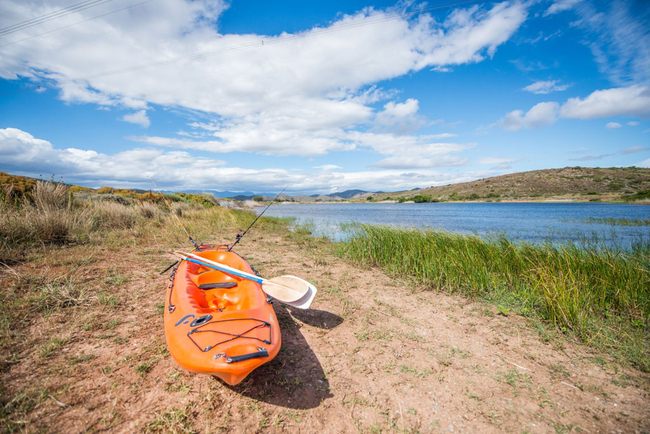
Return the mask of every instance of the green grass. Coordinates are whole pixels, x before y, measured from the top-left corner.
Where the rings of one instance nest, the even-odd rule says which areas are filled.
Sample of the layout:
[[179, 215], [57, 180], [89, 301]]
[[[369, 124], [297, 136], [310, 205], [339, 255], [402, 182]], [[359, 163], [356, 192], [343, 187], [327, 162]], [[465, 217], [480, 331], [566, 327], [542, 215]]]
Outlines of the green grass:
[[512, 312], [543, 320], [547, 324], [628, 361], [643, 371], [650, 371], [650, 344], [648, 339], [650, 326], [650, 243], [646, 241], [636, 243], [629, 251], [599, 244], [585, 245], [536, 245], [514, 242], [504, 237], [486, 240], [476, 236], [455, 234], [439, 231], [425, 231], [378, 226], [360, 225], [353, 231], [348, 241], [339, 245], [339, 254], [361, 264], [380, 267], [390, 275], [412, 279], [425, 288], [447, 291], [489, 301], [501, 306], [500, 312]]
[[650, 226], [650, 219], [638, 219], [616, 218], [588, 218], [580, 221], [589, 224], [605, 224], [621, 226]]
[[144, 427], [144, 431], [149, 432], [157, 432], [170, 433], [187, 434], [196, 432], [192, 427], [191, 415], [187, 409], [183, 408], [184, 409], [171, 409], [165, 412], [157, 412], [155, 415], [155, 419], [149, 423]]

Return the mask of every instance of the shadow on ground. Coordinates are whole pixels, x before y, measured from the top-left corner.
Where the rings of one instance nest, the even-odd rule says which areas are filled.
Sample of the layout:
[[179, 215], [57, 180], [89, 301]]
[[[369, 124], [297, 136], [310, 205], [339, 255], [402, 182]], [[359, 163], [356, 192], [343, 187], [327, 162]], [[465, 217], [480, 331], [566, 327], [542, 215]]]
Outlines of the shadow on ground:
[[325, 400], [332, 397], [329, 388], [329, 382], [317, 357], [300, 331], [301, 325], [293, 317], [306, 324], [323, 329], [332, 329], [343, 322], [342, 318], [329, 312], [318, 310], [308, 310], [302, 311], [295, 309], [288, 310], [284, 305], [274, 301], [274, 307], [282, 332], [282, 347], [277, 357], [272, 361], [255, 370], [244, 382], [230, 389], [245, 396], [271, 404], [292, 409], [308, 409], [317, 407]]
[[321, 310], [311, 309], [304, 310], [287, 306], [286, 308], [291, 314], [291, 316], [308, 325], [323, 329], [330, 330], [338, 326], [343, 322], [343, 318], [339, 316], [329, 312]]

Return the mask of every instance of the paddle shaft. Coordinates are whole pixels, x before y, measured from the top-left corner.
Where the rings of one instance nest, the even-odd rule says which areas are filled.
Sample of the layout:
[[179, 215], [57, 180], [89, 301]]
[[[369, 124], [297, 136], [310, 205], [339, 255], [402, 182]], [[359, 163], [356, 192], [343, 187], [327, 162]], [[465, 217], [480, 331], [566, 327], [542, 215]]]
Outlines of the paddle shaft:
[[262, 284], [266, 281], [266, 279], [229, 267], [222, 265], [218, 265], [197, 260], [189, 257], [185, 257], [184, 259], [189, 262], [204, 266], [208, 268], [212, 268], [230, 275], [236, 276]]
[[263, 278], [240, 270], [218, 262], [213, 261], [191, 253], [174, 252], [179, 256], [190, 262], [214, 269], [233, 276], [243, 278], [261, 284], [262, 289], [265, 293], [282, 302], [289, 303], [299, 300], [306, 294], [310, 292], [311, 285], [303, 280], [293, 276], [282, 276], [269, 280]]

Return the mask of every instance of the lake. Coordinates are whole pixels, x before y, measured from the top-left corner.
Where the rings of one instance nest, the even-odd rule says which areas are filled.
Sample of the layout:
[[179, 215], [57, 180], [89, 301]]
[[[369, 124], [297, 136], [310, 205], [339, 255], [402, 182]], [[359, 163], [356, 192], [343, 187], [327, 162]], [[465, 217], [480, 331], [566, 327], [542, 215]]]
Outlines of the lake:
[[[604, 224], [585, 223], [583, 219], [594, 218], [635, 219], [650, 219], [650, 207], [642, 205], [591, 203], [424, 203], [420, 204], [329, 203], [325, 204], [275, 204], [267, 210], [264, 216], [296, 218], [295, 224], [313, 224], [316, 235], [325, 236], [337, 241], [345, 238], [346, 234], [341, 228], [341, 224], [352, 222], [430, 229], [436, 229], [485, 236], [505, 234], [511, 238], [532, 242], [561, 241], [579, 242], [596, 237], [610, 244], [616, 243], [626, 247], [642, 237], [648, 239], [650, 235], [650, 226], [619, 226]], [[265, 208], [256, 208], [258, 215]]]

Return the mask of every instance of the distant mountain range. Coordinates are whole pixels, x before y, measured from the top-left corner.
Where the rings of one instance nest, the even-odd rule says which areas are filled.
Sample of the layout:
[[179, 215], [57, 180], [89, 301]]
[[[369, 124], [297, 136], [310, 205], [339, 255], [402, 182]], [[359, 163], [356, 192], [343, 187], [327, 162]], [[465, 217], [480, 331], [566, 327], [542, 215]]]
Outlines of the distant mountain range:
[[[279, 196], [279, 200], [290, 201], [328, 201], [345, 200], [366, 195], [384, 193], [382, 192], [372, 192], [356, 189], [323, 195], [323, 194], [302, 195], [292, 196], [285, 194]], [[269, 201], [276, 197], [278, 193], [256, 193], [248, 191], [244, 192], [218, 191], [212, 190], [186, 190], [185, 193], [201, 194], [202, 193], [209, 193], [218, 198], [228, 198], [241, 201], [250, 200], [261, 197], [263, 201]]]
[[[182, 192], [196, 194], [209, 193], [213, 195], [218, 198], [234, 198], [237, 200], [242, 200], [251, 199], [255, 196], [268, 196], [275, 197], [278, 193], [257, 193], [249, 191], [241, 192], [224, 191], [208, 190], [186, 190]], [[246, 199], [236, 199], [240, 197]]]

